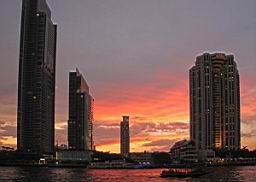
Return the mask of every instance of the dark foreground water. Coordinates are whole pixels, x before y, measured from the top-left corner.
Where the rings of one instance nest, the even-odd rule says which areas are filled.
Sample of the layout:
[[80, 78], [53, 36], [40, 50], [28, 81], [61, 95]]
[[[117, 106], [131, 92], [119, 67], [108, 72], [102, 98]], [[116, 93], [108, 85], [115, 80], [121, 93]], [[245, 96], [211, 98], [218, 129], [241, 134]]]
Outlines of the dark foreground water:
[[33, 182], [50, 181], [57, 182], [66, 181], [77, 182], [81, 181], [90, 182], [148, 182], [170, 182], [172, 181], [176, 182], [187, 181], [197, 182], [202, 181], [214, 181], [231, 182], [235, 181], [256, 182], [256, 166], [242, 166], [240, 167], [222, 167], [213, 169], [211, 173], [196, 179], [191, 178], [179, 179], [165, 179], [158, 177], [162, 169], [151, 169], [129, 170], [93, 170], [73, 168], [40, 168], [0, 167], [0, 181], [24, 181]]

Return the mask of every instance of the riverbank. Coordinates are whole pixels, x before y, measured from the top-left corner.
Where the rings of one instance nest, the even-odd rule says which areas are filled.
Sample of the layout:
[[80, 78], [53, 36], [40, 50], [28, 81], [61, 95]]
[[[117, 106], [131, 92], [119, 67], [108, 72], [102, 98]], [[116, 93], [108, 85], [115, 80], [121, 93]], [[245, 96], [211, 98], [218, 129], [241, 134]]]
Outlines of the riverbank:
[[0, 166], [3, 167], [42, 167], [59, 168], [86, 168], [89, 166], [86, 164], [56, 164], [52, 163], [50, 164], [40, 164], [24, 163], [5, 163], [1, 164], [0, 162]]
[[225, 166], [252, 166], [256, 165], [256, 161], [248, 161], [246, 162], [240, 161], [236, 162], [229, 162], [217, 163], [213, 163], [207, 164], [208, 167], [212, 167]]
[[[0, 166], [3, 167], [40, 167], [59, 168], [79, 168], [98, 169], [151, 169], [168, 168], [168, 166], [156, 166], [152, 165], [148, 166], [138, 165], [131, 164], [127, 165], [111, 165], [111, 163], [107, 165], [92, 165], [84, 164], [64, 163], [50, 163], [46, 164], [30, 163], [0, 163]], [[209, 163], [205, 165], [208, 167], [219, 167], [238, 166], [254, 166], [256, 165], [256, 161], [252, 160], [254, 161], [241, 162], [241, 161], [237, 162], [233, 162], [213, 163]]]

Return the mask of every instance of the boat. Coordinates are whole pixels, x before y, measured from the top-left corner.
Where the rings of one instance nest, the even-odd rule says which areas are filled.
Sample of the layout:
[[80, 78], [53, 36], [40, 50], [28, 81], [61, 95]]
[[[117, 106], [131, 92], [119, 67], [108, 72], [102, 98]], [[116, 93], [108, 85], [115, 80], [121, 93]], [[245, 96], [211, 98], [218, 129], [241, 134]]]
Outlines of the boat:
[[196, 178], [209, 173], [205, 166], [199, 165], [195, 165], [182, 164], [178, 165], [170, 166], [168, 170], [164, 170], [162, 171], [160, 176], [164, 178], [173, 177], [179, 178], [194, 177]]

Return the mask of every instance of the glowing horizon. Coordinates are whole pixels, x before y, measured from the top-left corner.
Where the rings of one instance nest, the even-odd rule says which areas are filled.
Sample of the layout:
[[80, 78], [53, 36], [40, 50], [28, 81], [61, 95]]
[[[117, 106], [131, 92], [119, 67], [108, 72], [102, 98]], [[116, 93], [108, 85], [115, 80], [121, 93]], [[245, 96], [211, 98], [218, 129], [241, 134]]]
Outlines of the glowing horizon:
[[[146, 84], [141, 87], [137, 86], [133, 86], [133, 90], [127, 90], [132, 87], [128, 85], [124, 92], [112, 87], [113, 91], [109, 90], [108, 93], [117, 98], [121, 96], [127, 98], [121, 102], [117, 99], [109, 97], [101, 102], [96, 99], [95, 106], [94, 138], [97, 150], [102, 151], [118, 153], [120, 148], [119, 143], [119, 125], [123, 115], [128, 115], [131, 117], [130, 122], [131, 144], [131, 152], [156, 151], [168, 151], [172, 144], [177, 141], [183, 139], [189, 139], [189, 113], [188, 109], [189, 104], [188, 95], [188, 80], [179, 81], [180, 85], [173, 88], [158, 89], [153, 83], [159, 84], [160, 80], [157, 79], [150, 84]], [[256, 99], [254, 95], [248, 93], [248, 85], [243, 85], [241, 93], [242, 107], [241, 106], [242, 119], [250, 117], [253, 113], [251, 103], [246, 100]], [[59, 144], [62, 143], [67, 144], [66, 138], [67, 136], [66, 130], [67, 124], [64, 114], [56, 117], [56, 123], [55, 127], [56, 131], [56, 140]], [[245, 135], [243, 129], [251, 130], [246, 122], [242, 122], [242, 146], [248, 145], [249, 149], [255, 149], [255, 145], [254, 140], [244, 140], [249, 137]], [[16, 136], [4, 136], [1, 141], [3, 145], [12, 146], [16, 145]], [[15, 122], [8, 126], [13, 130], [16, 129]], [[9, 115], [13, 120], [17, 116]], [[61, 122], [57, 119], [64, 118]], [[250, 81], [245, 81], [245, 83], [250, 83]], [[149, 93], [147, 95], [143, 93]], [[140, 92], [137, 91], [139, 88]]]

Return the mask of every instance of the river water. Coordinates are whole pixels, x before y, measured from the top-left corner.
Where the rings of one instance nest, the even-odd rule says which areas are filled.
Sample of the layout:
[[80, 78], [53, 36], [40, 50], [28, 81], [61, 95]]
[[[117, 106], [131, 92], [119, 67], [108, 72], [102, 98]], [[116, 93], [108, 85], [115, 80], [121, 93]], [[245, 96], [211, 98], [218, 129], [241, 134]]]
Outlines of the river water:
[[160, 178], [159, 176], [162, 169], [149, 169], [127, 170], [123, 169], [119, 170], [97, 170], [77, 168], [45, 168], [13, 167], [0, 167], [0, 181], [9, 181], [42, 182], [46, 181], [59, 182], [65, 181], [76, 182], [82, 181], [89, 182], [150, 182], [177, 182], [190, 181], [194, 182], [205, 181], [222, 182], [237, 181], [252, 182], [256, 182], [256, 166], [241, 166], [237, 167], [221, 167], [212, 169], [212, 172], [199, 178], [188, 178], [180, 179], [174, 178], [170, 179]]

